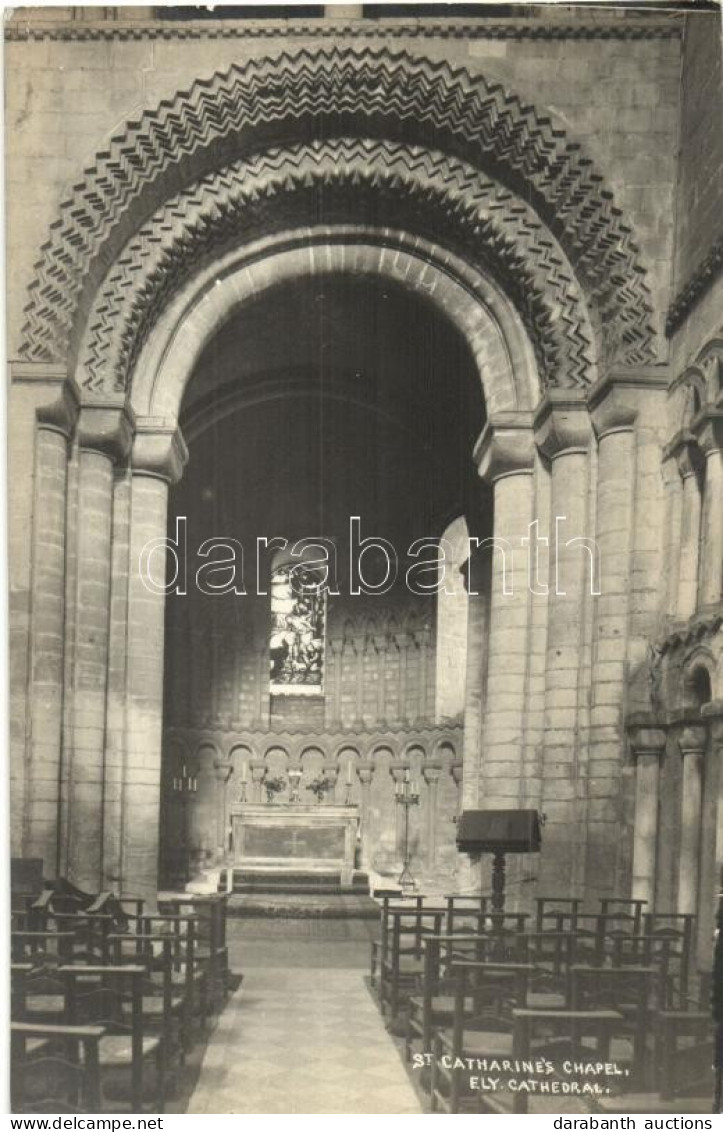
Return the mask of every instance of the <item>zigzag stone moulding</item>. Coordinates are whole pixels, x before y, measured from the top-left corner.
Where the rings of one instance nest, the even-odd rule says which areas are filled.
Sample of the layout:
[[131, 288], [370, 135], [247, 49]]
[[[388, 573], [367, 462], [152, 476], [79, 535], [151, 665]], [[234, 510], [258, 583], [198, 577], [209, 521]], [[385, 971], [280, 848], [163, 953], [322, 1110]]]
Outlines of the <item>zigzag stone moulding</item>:
[[[303, 225], [320, 186], [327, 220], [338, 206], [338, 220], [363, 222], [365, 190], [374, 193], [373, 206], [386, 193], [385, 221], [436, 239], [485, 268], [506, 287], [525, 321], [535, 347], [542, 378], [545, 382], [583, 386], [589, 381], [594, 347], [584, 299], [568, 260], [533, 210], [508, 192], [456, 159], [406, 146], [344, 139], [267, 153], [212, 174], [166, 203], [129, 241], [104, 283], [89, 319], [88, 340], [79, 369], [86, 390], [101, 393], [110, 378], [115, 392], [126, 389], [133, 362], [162, 306], [187, 277], [229, 245], [237, 246], [262, 236], [269, 221]], [[273, 212], [263, 206], [272, 197]]]
[[639, 252], [602, 178], [589, 159], [543, 116], [498, 85], [461, 69], [385, 49], [322, 48], [253, 61], [197, 83], [130, 124], [99, 157], [63, 205], [42, 253], [31, 288], [22, 348], [24, 358], [67, 362], [82, 329], [95, 290], [129, 238], [167, 198], [214, 170], [278, 145], [300, 144], [318, 137], [357, 136], [431, 147], [483, 171], [531, 205], [556, 236], [583, 283], [590, 279], [600, 298], [603, 278], [619, 332], [606, 352], [627, 365], [649, 361], [655, 355], [649, 296]]
[[593, 23], [572, 25], [526, 24], [513, 21], [502, 24], [470, 24], [448, 19], [442, 24], [423, 19], [410, 23], [396, 23], [385, 20], [381, 26], [375, 21], [344, 22], [338, 19], [305, 23], [278, 20], [270, 23], [211, 22], [197, 21], [145, 23], [141, 21], [114, 23], [41, 24], [24, 22], [6, 27], [5, 38], [10, 41], [101, 41], [267, 39], [288, 38], [338, 38], [339, 34], [365, 39], [384, 37], [408, 38], [518, 40], [665, 40], [681, 37], [680, 26], [669, 19], [669, 23], [657, 24], [628, 20], [620, 24]]

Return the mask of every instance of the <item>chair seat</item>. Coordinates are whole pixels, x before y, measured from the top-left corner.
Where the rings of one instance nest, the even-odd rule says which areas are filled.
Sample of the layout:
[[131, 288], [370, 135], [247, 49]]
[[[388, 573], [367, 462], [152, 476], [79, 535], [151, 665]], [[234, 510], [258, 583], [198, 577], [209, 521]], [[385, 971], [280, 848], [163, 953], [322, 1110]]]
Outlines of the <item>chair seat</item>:
[[[130, 1065], [132, 1060], [132, 1043], [130, 1035], [106, 1035], [99, 1041], [99, 1063], [103, 1066], [117, 1066]], [[158, 1049], [161, 1040], [158, 1036], [151, 1035], [142, 1037], [143, 1057], [146, 1057]]]
[[[172, 976], [172, 984], [175, 986], [184, 986], [186, 983], [186, 973], [182, 971], [180, 972], [174, 972]], [[197, 983], [201, 983], [205, 977], [205, 972], [201, 971], [195, 971], [192, 976], [192, 982]]]
[[65, 1000], [63, 994], [39, 994], [27, 996], [26, 1005], [26, 1013], [31, 1016], [35, 1014], [62, 1014], [65, 1008]]
[[563, 993], [551, 992], [530, 992], [527, 996], [527, 1007], [533, 1009], [563, 1009], [567, 1003]]
[[26, 1055], [29, 1056], [36, 1055], [50, 1046], [50, 1040], [46, 1038], [30, 1038], [26, 1039], [25, 1046]]
[[[452, 1018], [454, 1014], [455, 998], [450, 995], [433, 996], [431, 1003], [431, 1008], [433, 1017], [437, 1022]], [[418, 997], [414, 997], [409, 1000], [409, 1007], [412, 1012], [422, 1014], [424, 1007], [424, 1002], [422, 998]], [[466, 1013], [471, 1013], [473, 1009], [473, 999], [470, 997], [465, 999], [464, 1008]]]
[[[144, 1017], [157, 1017], [163, 1015], [163, 999], [159, 996], [150, 996], [144, 997], [143, 1006], [143, 1013]], [[183, 996], [174, 995], [171, 999], [171, 1010], [177, 1011], [183, 1006], [184, 1002]]]
[[[502, 1031], [475, 1031], [465, 1030], [463, 1041], [463, 1057], [507, 1056], [512, 1054], [513, 1044], [512, 1032]], [[450, 1052], [452, 1048], [451, 1038], [444, 1037], [441, 1044]]]
[[[424, 969], [424, 961], [411, 956], [401, 956], [399, 962], [399, 971], [400, 975], [406, 976], [422, 974]], [[392, 963], [388, 961], [384, 965], [385, 973], [391, 975], [393, 971]]]

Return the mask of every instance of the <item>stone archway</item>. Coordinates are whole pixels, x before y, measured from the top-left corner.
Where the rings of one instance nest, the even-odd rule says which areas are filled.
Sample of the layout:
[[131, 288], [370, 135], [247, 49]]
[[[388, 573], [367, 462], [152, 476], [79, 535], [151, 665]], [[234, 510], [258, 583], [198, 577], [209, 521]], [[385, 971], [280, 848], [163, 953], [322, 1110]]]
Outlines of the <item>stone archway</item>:
[[60, 210], [60, 218], [44, 248], [30, 296], [22, 350], [26, 358], [49, 361], [71, 356], [98, 287], [110, 264], [121, 258], [124, 244], [171, 194], [228, 164], [237, 155], [259, 154], [293, 137], [304, 143], [315, 136], [367, 138], [435, 149], [449, 158], [460, 156], [476, 169], [486, 169], [510, 194], [510, 207], [530, 200], [548, 233], [558, 232], [565, 252], [601, 315], [610, 343], [609, 356], [634, 364], [651, 360], [654, 349], [644, 263], [603, 178], [586, 155], [544, 116], [498, 84], [406, 53], [333, 48], [257, 60], [202, 81], [142, 117], [113, 139]]
[[[176, 421], [183, 388], [204, 342], [240, 304], [283, 279], [341, 271], [386, 275], [436, 304], [463, 334], [476, 361], [491, 419], [476, 456], [494, 491], [496, 517], [510, 539], [521, 541], [538, 510], [539, 463], [532, 416], [545, 387], [565, 388], [561, 414], [548, 402], [538, 432], [546, 460], [564, 456], [569, 470], [551, 477], [556, 502], [586, 466], [591, 431], [584, 396], [602, 361], [637, 364], [654, 356], [645, 278], [634, 243], [596, 173], [549, 123], [501, 89], [444, 66], [380, 52], [329, 51], [265, 60], [199, 84], [133, 125], [98, 160], [50, 236], [31, 293], [23, 354], [29, 362], [58, 363], [62, 397], [38, 416], [39, 485], [55, 473], [57, 491], [36, 496], [36, 513], [67, 537], [67, 593], [53, 671], [56, 710], [45, 734], [61, 747], [59, 869], [86, 886], [132, 876], [136, 891], [155, 891], [163, 677], [163, 599], [144, 588], [136, 568], [142, 547], [165, 533], [168, 485], [182, 473], [186, 452]], [[465, 799], [474, 802], [481, 787], [492, 805], [505, 800], [493, 782], [511, 737], [524, 731], [528, 640], [538, 613], [523, 593], [514, 603], [493, 600], [489, 615], [489, 665], [505, 656], [511, 633], [517, 658], [500, 712], [486, 711], [484, 727], [491, 770], [478, 781], [481, 735], [465, 738]], [[355, 207], [371, 196], [384, 201], [396, 223], [382, 229], [351, 222]], [[310, 226], [304, 205], [319, 184], [330, 185], [333, 207], [328, 223]], [[34, 609], [53, 604], [57, 582], [41, 572], [35, 578]], [[97, 852], [81, 852], [78, 830], [100, 814]], [[579, 641], [565, 628], [550, 647], [573, 658]], [[510, 775], [520, 787], [527, 757], [523, 744]], [[322, 121], [335, 136], [322, 147], [310, 135]], [[256, 221], [255, 205], [270, 200], [270, 223]], [[117, 767], [118, 789], [109, 792], [105, 769]], [[25, 782], [30, 796], [37, 760], [30, 760]], [[121, 830], [113, 846], [102, 844], [107, 829]], [[40, 834], [30, 828], [25, 847], [32, 853]]]

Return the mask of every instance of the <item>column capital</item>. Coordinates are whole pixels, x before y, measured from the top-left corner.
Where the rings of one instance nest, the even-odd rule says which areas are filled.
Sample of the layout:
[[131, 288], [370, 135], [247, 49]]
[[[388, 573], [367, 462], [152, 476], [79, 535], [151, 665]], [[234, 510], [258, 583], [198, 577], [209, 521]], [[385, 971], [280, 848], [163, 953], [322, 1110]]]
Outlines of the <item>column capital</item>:
[[709, 724], [712, 736], [717, 745], [723, 743], [723, 700], [713, 700], [701, 706], [701, 717], [705, 719]]
[[540, 450], [548, 459], [553, 460], [562, 455], [578, 453], [587, 453], [593, 435], [589, 409], [586, 400], [580, 396], [575, 396], [568, 391], [551, 389], [547, 391], [535, 414], [534, 423], [536, 444]]
[[356, 769], [356, 773], [360, 783], [364, 786], [370, 784], [375, 770], [375, 764], [370, 761], [362, 761], [357, 764]]
[[535, 456], [532, 415], [527, 412], [510, 412], [496, 414], [486, 423], [472, 453], [481, 478], [491, 484], [502, 478], [514, 475], [533, 474]]
[[156, 418], [143, 418], [137, 422], [131, 458], [132, 467], [134, 474], [152, 476], [173, 484], [179, 481], [188, 458], [188, 451], [180, 429], [175, 423]]
[[663, 481], [666, 487], [675, 486], [680, 487], [681, 483], [681, 477], [680, 468], [677, 459], [671, 454], [666, 454], [663, 459], [661, 465]]
[[667, 367], [649, 366], [645, 367], [616, 367], [607, 371], [587, 392], [587, 400], [594, 429], [599, 439], [612, 432], [632, 430], [641, 407], [651, 397], [664, 397], [667, 392], [669, 377]]
[[460, 786], [463, 776], [463, 760], [459, 759], [451, 761], [449, 772], [454, 781], [457, 786]]
[[443, 768], [441, 761], [430, 761], [422, 764], [421, 770], [423, 777], [428, 786], [438, 782]]
[[231, 776], [234, 770], [233, 763], [229, 760], [219, 759], [215, 759], [213, 765], [218, 780], [222, 782], [227, 782]]
[[61, 433], [66, 439], [70, 439], [77, 423], [80, 409], [80, 396], [77, 387], [73, 382], [64, 379], [58, 381], [58, 395], [52, 402], [39, 406], [35, 412], [39, 427]]
[[262, 782], [266, 769], [266, 765], [264, 761], [260, 759], [253, 759], [249, 761], [249, 767], [253, 784], [258, 784]]
[[676, 730], [676, 737], [680, 753], [684, 757], [691, 754], [704, 755], [707, 743], [708, 729], [705, 723], [687, 721], [682, 719], [678, 724]]
[[698, 413], [691, 424], [691, 432], [695, 438], [700, 449], [707, 456], [723, 451], [723, 408], [719, 408], [708, 406]]
[[405, 772], [410, 772], [410, 763], [405, 764], [392, 764], [389, 768], [389, 772], [395, 783], [403, 782]]
[[335, 782], [338, 780], [339, 772], [339, 765], [335, 762], [325, 761], [322, 768], [324, 776], [330, 780]]
[[663, 460], [671, 459], [675, 460], [682, 480], [688, 478], [696, 472], [701, 463], [703, 457], [694, 434], [688, 430], [680, 430], [666, 446], [663, 453]]
[[642, 756], [656, 756], [660, 758], [665, 753], [667, 733], [667, 724], [661, 722], [654, 717], [642, 715], [632, 715], [627, 719], [626, 728], [631, 752], [634, 758]]
[[77, 429], [78, 441], [81, 449], [100, 453], [115, 462], [123, 460], [128, 454], [131, 447], [135, 423], [134, 415], [129, 406], [115, 402], [99, 403], [81, 405]]

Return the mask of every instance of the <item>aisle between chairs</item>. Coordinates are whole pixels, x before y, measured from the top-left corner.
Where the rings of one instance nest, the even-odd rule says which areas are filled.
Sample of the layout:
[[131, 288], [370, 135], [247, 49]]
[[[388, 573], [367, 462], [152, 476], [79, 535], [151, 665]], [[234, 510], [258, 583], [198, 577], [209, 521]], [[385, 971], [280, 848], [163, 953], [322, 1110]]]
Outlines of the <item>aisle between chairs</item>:
[[295, 968], [249, 969], [242, 984], [229, 1001], [208, 1044], [197, 1085], [188, 1107], [188, 1113], [339, 1114], [418, 1114], [423, 1111], [397, 1050], [358, 969]]

